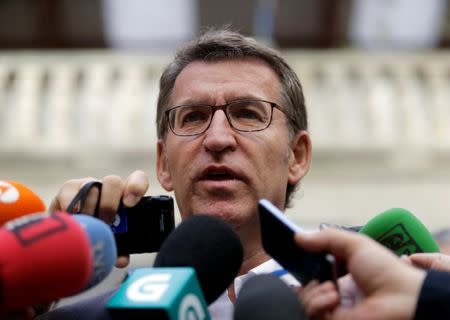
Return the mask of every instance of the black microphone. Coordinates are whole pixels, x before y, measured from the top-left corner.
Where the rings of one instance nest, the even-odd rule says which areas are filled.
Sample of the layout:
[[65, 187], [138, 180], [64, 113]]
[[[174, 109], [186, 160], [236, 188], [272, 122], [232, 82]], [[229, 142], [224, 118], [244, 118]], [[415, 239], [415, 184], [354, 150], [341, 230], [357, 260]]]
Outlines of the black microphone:
[[245, 282], [238, 294], [235, 305], [234, 316], [234, 320], [276, 320], [280, 319], [287, 320], [304, 320], [308, 319], [304, 310], [295, 292], [290, 287], [277, 277], [271, 274], [260, 274], [252, 277]]
[[216, 300], [226, 289], [236, 276], [241, 266], [243, 258], [243, 250], [242, 245], [238, 236], [229, 224], [215, 217], [204, 215], [194, 215], [183, 222], [173, 231], [163, 243], [160, 250], [155, 259], [154, 267], [191, 267], [195, 269], [201, 288], [207, 303], [210, 304]]
[[145, 268], [134, 270], [112, 298], [108, 301], [107, 308], [113, 320], [126, 318], [141, 319], [210, 319], [207, 306], [216, 300], [226, 289], [236, 276], [241, 266], [243, 257], [243, 250], [239, 237], [227, 223], [217, 218], [205, 215], [196, 215], [185, 220], [167, 237], [155, 259], [153, 268]]

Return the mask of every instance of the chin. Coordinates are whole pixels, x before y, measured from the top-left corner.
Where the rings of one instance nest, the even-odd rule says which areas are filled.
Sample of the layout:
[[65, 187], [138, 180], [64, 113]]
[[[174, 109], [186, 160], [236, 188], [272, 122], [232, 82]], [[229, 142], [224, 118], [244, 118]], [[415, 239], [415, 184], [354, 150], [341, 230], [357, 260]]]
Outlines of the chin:
[[194, 202], [186, 217], [196, 214], [214, 216], [227, 222], [237, 229], [248, 222], [252, 217], [257, 209], [255, 206], [249, 206], [247, 201], [241, 198], [238, 202], [236, 199], [207, 199], [203, 198]]
[[226, 222], [232, 226], [235, 231], [239, 231], [245, 223], [245, 222], [242, 216], [235, 213], [226, 212], [220, 211], [222, 212], [213, 212], [197, 213], [199, 214], [217, 217], [218, 218]]

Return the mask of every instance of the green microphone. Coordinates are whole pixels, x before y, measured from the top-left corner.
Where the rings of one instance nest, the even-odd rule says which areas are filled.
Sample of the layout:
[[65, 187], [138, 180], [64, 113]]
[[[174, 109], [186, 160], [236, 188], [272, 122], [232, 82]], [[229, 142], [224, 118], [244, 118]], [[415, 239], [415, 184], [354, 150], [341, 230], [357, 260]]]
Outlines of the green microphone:
[[393, 208], [379, 214], [373, 218], [362, 227], [359, 232], [366, 235], [375, 240], [384, 246], [390, 249], [399, 256], [425, 252], [440, 252], [439, 248], [432, 235], [423, 224], [413, 214], [406, 210], [401, 208]]

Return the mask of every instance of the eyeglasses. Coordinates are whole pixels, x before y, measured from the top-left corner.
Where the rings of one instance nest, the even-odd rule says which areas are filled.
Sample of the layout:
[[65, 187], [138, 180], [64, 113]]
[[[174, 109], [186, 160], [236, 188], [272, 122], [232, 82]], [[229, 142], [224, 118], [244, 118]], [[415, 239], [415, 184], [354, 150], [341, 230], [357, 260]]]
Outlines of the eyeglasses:
[[285, 113], [283, 109], [275, 103], [258, 99], [234, 100], [226, 105], [215, 106], [203, 104], [195, 105], [183, 105], [173, 107], [165, 111], [166, 118], [171, 130], [175, 135], [182, 136], [190, 136], [199, 135], [205, 132], [210, 126], [215, 111], [220, 110], [224, 112], [231, 127], [239, 131], [246, 132], [260, 131], [265, 129], [271, 124], [274, 107]]

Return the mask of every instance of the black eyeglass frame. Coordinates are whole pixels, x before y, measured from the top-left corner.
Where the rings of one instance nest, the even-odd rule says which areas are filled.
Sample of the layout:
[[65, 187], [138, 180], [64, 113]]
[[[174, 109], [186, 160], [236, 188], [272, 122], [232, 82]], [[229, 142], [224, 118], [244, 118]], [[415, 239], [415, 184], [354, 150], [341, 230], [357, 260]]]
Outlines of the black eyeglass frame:
[[[204, 133], [208, 130], [210, 126], [215, 113], [218, 110], [222, 110], [224, 113], [231, 128], [240, 132], [255, 132], [264, 130], [269, 127], [272, 121], [273, 115], [273, 109], [275, 108], [279, 110], [288, 117], [288, 115], [284, 109], [284, 108], [273, 102], [261, 99], [243, 99], [241, 100], [234, 100], [226, 104], [217, 106], [206, 104], [179, 105], [168, 108], [164, 113], [165, 115], [165, 120], [173, 134], [180, 136], [196, 136], [200, 135]], [[234, 127], [230, 120], [228, 116], [227, 110], [228, 106], [242, 102], [262, 102], [270, 104], [271, 108], [270, 115], [270, 119], [265, 127], [251, 130], [244, 130]], [[206, 126], [204, 130], [199, 133], [191, 134], [182, 134], [176, 133], [174, 129], [171, 124], [170, 120], [169, 113], [173, 110], [184, 107], [210, 107], [213, 111], [212, 115], [207, 126]]]

